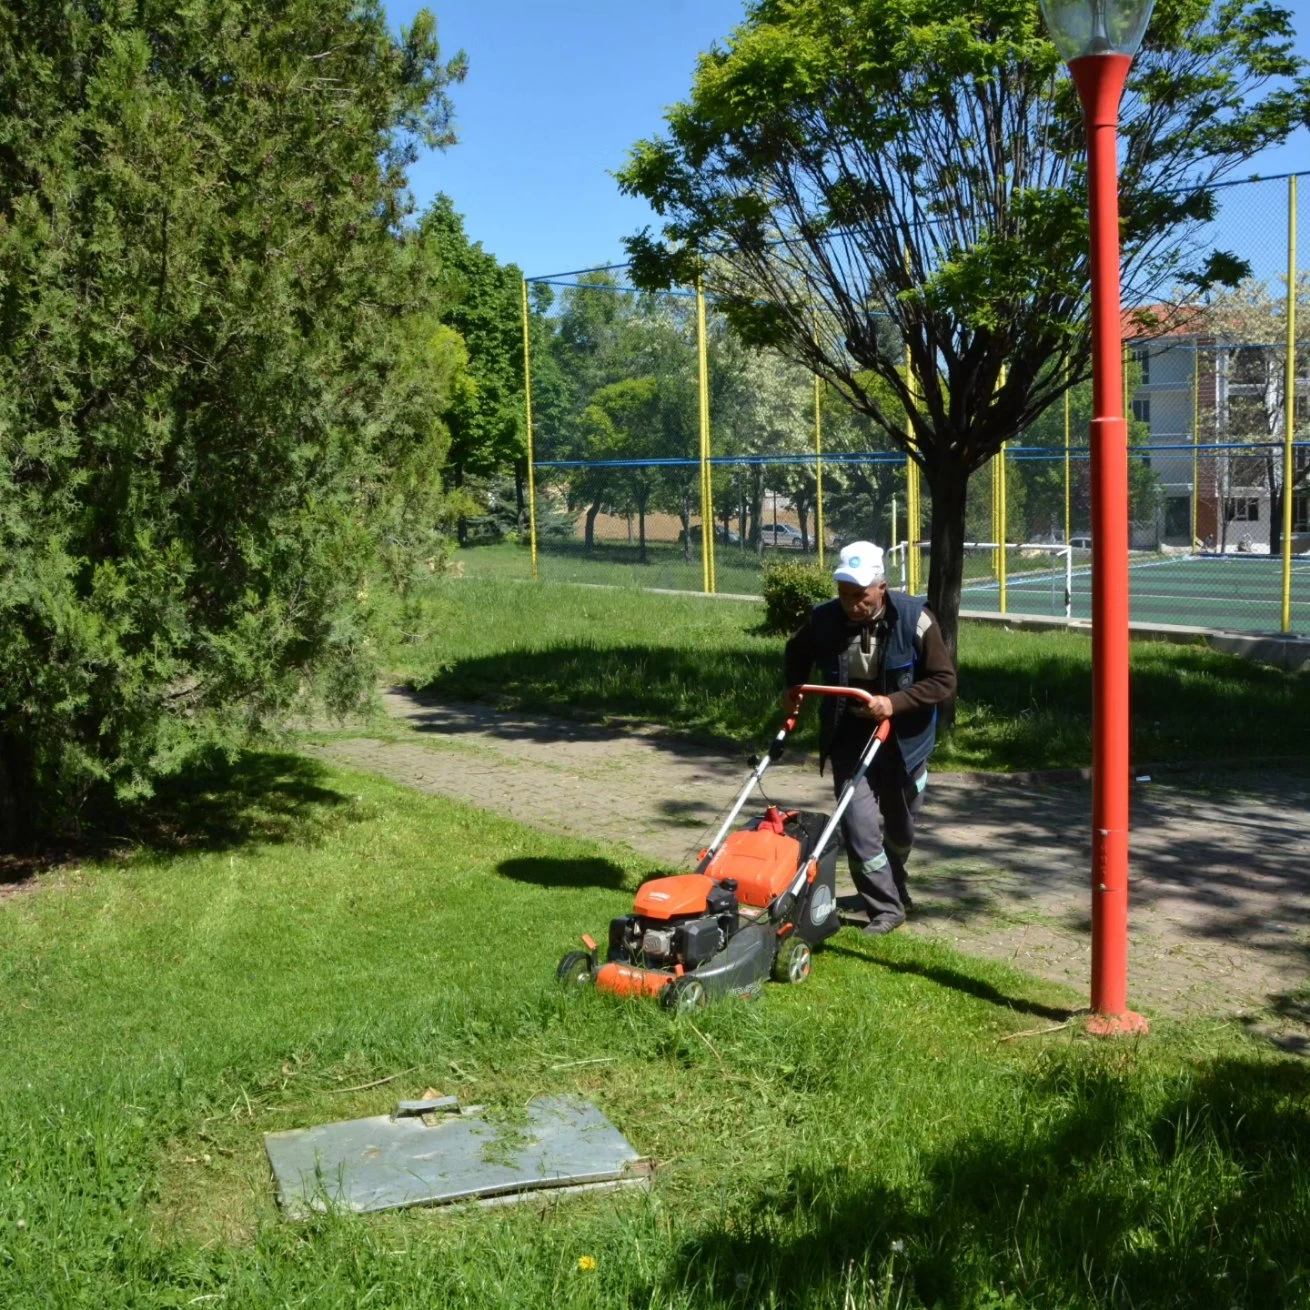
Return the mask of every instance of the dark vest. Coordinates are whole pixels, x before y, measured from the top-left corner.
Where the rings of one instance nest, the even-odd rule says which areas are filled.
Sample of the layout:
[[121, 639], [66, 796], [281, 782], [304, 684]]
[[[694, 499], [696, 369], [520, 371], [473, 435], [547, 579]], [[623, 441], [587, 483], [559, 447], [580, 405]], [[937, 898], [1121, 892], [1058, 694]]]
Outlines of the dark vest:
[[[888, 591], [884, 617], [885, 627], [879, 686], [884, 696], [908, 688], [917, 678], [921, 661], [915, 651], [915, 635], [925, 600]], [[810, 618], [816, 661], [828, 685], [850, 686], [848, 664], [849, 627], [839, 600], [835, 599], [814, 607]], [[928, 760], [935, 744], [936, 706], [895, 715], [890, 741], [897, 744], [907, 772], [911, 774]], [[820, 761], [827, 759], [833, 739], [848, 709], [846, 700], [826, 697], [821, 704]]]

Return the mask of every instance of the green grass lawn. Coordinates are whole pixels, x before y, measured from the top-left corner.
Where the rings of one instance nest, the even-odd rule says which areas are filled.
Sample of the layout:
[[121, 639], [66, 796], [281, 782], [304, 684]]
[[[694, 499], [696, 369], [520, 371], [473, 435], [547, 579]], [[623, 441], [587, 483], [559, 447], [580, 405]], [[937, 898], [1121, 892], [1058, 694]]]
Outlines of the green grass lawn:
[[[546, 581], [699, 591], [704, 583], [699, 548], [694, 544], [690, 564], [681, 546], [668, 543], [648, 543], [646, 563], [641, 563], [637, 546], [624, 542], [599, 540], [589, 555], [580, 540], [544, 537], [539, 544], [539, 576]], [[769, 549], [759, 555], [732, 544], [719, 544], [715, 558], [717, 591], [724, 594], [759, 595], [762, 569], [776, 560], [817, 563], [817, 556], [787, 549]], [[523, 579], [530, 576], [530, 556], [525, 546], [506, 542], [467, 548], [457, 555], [466, 576], [482, 579]], [[1054, 557], [1011, 551], [1006, 562], [1011, 576], [1056, 576], [1060, 592], [1059, 613], [1063, 613], [1064, 564]], [[966, 581], [994, 579], [993, 553], [979, 550], [966, 552], [964, 566]], [[890, 565], [894, 579], [899, 578], [900, 563]], [[835, 562], [836, 551], [828, 552]]]
[[[1268, 1052], [1221, 1023], [1156, 1024], [1145, 1042], [1099, 1044], [1060, 1024], [1067, 994], [904, 935], [873, 943], [845, 929], [818, 956], [809, 982], [676, 1020], [654, 1006], [558, 990], [551, 975], [559, 954], [627, 905], [643, 869], [624, 853], [549, 837], [470, 809], [288, 757], [261, 755], [177, 784], [157, 805], [168, 819], [120, 857], [56, 870], [0, 906], [0, 1306], [27, 1307], [532, 1307], [864, 1307], [1291, 1306], [1310, 1302], [1310, 1065]], [[495, 1107], [516, 1107], [540, 1092], [588, 1095], [659, 1167], [650, 1194], [570, 1199], [499, 1209], [280, 1222], [262, 1149], [261, 1133], [388, 1109], [429, 1086]], [[400, 1072], [384, 1087], [348, 1090]]]
[[[450, 699], [497, 699], [524, 709], [628, 715], [740, 744], [761, 743], [775, 728], [783, 641], [759, 632], [762, 609], [746, 602], [650, 594], [633, 589], [597, 590], [550, 583], [466, 577], [435, 583], [428, 599], [427, 637], [394, 653], [395, 672]], [[957, 723], [934, 756], [937, 767], [1012, 770], [1083, 766], [1090, 763], [1090, 637], [1071, 633], [1012, 632], [987, 624], [964, 624], [960, 640], [960, 697]], [[1133, 758], [1142, 765], [1210, 760], [1229, 764], [1269, 756], [1302, 757], [1310, 734], [1310, 678], [1260, 666], [1198, 646], [1133, 643]], [[800, 734], [803, 743], [815, 744], [813, 716]]]

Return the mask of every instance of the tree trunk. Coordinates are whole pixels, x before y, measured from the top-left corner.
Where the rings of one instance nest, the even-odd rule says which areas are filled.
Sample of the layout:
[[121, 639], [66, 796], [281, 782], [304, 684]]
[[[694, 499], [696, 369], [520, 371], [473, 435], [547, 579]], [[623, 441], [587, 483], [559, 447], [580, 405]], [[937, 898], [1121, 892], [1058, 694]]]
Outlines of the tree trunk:
[[[927, 599], [952, 659], [958, 665], [958, 636], [964, 553], [967, 473], [954, 465], [926, 470], [932, 498], [930, 530], [930, 564]], [[953, 722], [955, 706], [951, 705], [941, 707], [940, 720], [944, 727]]]
[[[457, 520], [456, 526], [457, 542], [460, 547], [467, 546], [468, 526], [465, 518], [462, 513]], [[452, 485], [458, 489], [464, 487], [464, 471], [461, 464], [455, 464], [453, 468]]]
[[514, 464], [514, 476], [516, 507], [516, 519], [518, 531], [521, 536], [529, 531], [529, 521], [526, 507], [525, 486], [525, 462], [517, 459]]
[[1269, 458], [1267, 476], [1270, 489], [1270, 510], [1271, 516], [1269, 538], [1270, 555], [1280, 554], [1282, 549], [1283, 497], [1282, 489], [1278, 484], [1281, 480], [1281, 469], [1274, 458]]
[[763, 539], [762, 532], [764, 509], [764, 473], [762, 465], [755, 465], [752, 470], [750, 516], [750, 543], [758, 556], [763, 554]]
[[647, 563], [646, 523], [646, 497], [642, 496], [638, 503], [639, 545], [639, 562], [643, 565]]
[[600, 501], [595, 501], [587, 507], [584, 530], [584, 552], [590, 554], [594, 552], [595, 522], [600, 506]]
[[798, 519], [799, 530], [801, 535], [802, 553], [807, 555], [810, 551], [810, 542], [808, 532], [808, 503], [799, 496], [796, 496], [793, 503]]
[[692, 542], [690, 521], [691, 507], [690, 494], [684, 494], [680, 515], [684, 548], [684, 560], [689, 566], [692, 562]]

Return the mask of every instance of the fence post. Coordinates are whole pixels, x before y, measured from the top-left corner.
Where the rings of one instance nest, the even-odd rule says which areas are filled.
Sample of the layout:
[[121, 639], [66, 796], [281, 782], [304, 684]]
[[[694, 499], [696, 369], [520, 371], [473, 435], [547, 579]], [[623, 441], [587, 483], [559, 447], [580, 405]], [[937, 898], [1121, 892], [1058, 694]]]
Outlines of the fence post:
[[1064, 394], [1064, 540], [1067, 547], [1070, 543], [1071, 529], [1071, 469], [1070, 440], [1071, 404], [1068, 372], [1066, 375], [1066, 386]]
[[1297, 179], [1295, 173], [1289, 178], [1288, 211], [1287, 357], [1285, 367], [1285, 423], [1284, 441], [1281, 630], [1288, 633], [1291, 627], [1291, 576], [1294, 458], [1293, 454], [1296, 374], [1295, 359], [1296, 353], [1295, 316], [1297, 296]]
[[521, 283], [525, 411], [530, 540], [530, 556], [531, 576], [534, 580], [538, 578], [538, 561], [535, 504], [534, 443], [530, 371], [530, 318], [527, 280], [523, 279]]
[[998, 524], [999, 530], [998, 539], [999, 591], [999, 610], [1003, 615], [1008, 612], [1007, 594], [1008, 564], [1006, 553], [1007, 535], [1007, 500], [1005, 443], [1002, 443], [998, 456], [998, 481], [999, 491]]
[[821, 402], [822, 384], [817, 372], [814, 377], [814, 407], [816, 471], [816, 529], [818, 562], [820, 569], [825, 568], [825, 537], [823, 503]]
[[[906, 482], [906, 512], [907, 516], [905, 541], [907, 589], [912, 596], [920, 593], [920, 562], [917, 547], [920, 525], [920, 470], [912, 456], [907, 449]], [[907, 387], [912, 401], [916, 393], [907, 344], [905, 355], [905, 366]], [[907, 440], [913, 442], [913, 428], [907, 412]]]
[[714, 566], [714, 531], [710, 458], [709, 404], [708, 385], [708, 361], [705, 301], [702, 280], [698, 277], [695, 285], [698, 370], [700, 469], [701, 485], [702, 553], [703, 591], [712, 595], [715, 589]]
[[1200, 345], [1198, 336], [1194, 348], [1192, 434], [1193, 438], [1192, 479], [1189, 554], [1195, 551], [1198, 538], [1199, 472], [1199, 373]]
[[[907, 517], [905, 542], [906, 556], [907, 589], [911, 595], [918, 595], [920, 590], [920, 563], [917, 546], [920, 529], [920, 488], [919, 469], [909, 450], [914, 443], [914, 432], [912, 420], [907, 408], [907, 428], [906, 507]], [[905, 384], [911, 405], [917, 394], [907, 335], [904, 345]], [[910, 249], [907, 243], [903, 250], [905, 270], [908, 278], [911, 273]]]
[[[996, 457], [998, 497], [996, 511], [998, 532], [996, 539], [998, 546], [998, 589], [999, 612], [1005, 615], [1008, 611], [1007, 583], [1008, 579], [1008, 563], [1006, 555], [1007, 529], [1007, 517], [1006, 442], [1002, 442]], [[1003, 388], [1009, 374], [1003, 362], [998, 377], [998, 386]]]

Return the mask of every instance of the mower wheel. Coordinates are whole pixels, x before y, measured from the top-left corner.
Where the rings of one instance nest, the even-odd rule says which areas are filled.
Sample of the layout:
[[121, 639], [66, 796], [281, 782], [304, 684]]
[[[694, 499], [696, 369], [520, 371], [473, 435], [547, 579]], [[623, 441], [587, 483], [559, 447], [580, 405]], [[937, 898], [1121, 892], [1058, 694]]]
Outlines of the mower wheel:
[[584, 986], [593, 983], [593, 958], [586, 952], [574, 951], [565, 955], [557, 968], [557, 981], [566, 986]]
[[803, 938], [793, 935], [785, 939], [780, 945], [772, 966], [772, 976], [775, 981], [782, 983], [802, 983], [809, 975], [811, 963], [811, 947]]
[[703, 1008], [707, 1002], [706, 990], [702, 981], [694, 977], [684, 976], [676, 979], [664, 988], [660, 995], [663, 1006], [677, 1013], [689, 1013]]

